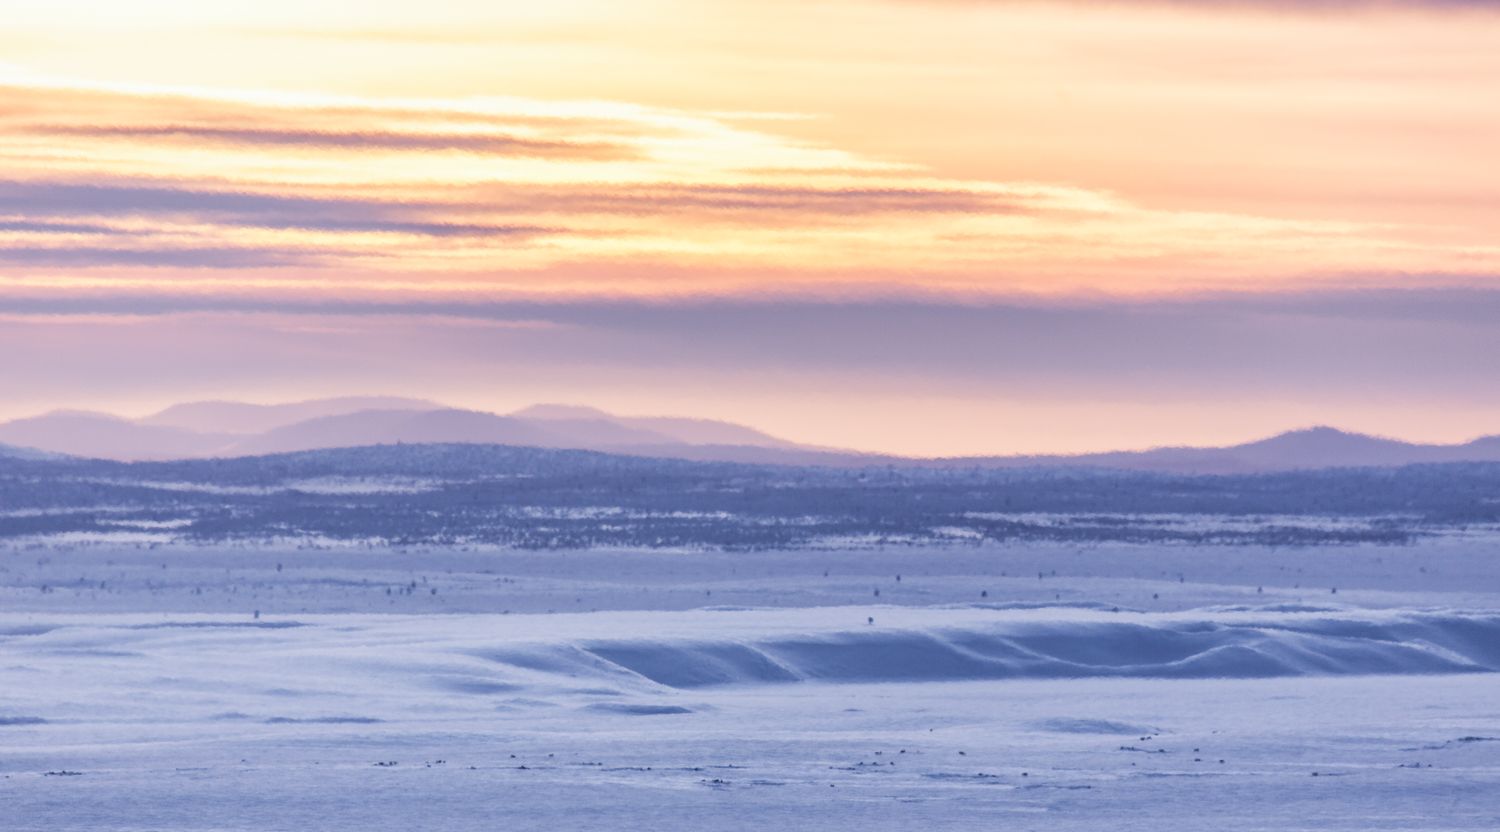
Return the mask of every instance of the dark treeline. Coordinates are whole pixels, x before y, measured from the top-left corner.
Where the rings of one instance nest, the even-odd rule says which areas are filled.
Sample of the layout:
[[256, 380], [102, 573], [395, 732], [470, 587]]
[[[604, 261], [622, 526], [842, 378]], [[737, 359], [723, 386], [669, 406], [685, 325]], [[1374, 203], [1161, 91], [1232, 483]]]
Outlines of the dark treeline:
[[[848, 539], [919, 543], [946, 540], [1018, 540], [1261, 543], [1298, 545], [1406, 541], [1417, 535], [1468, 525], [1500, 523], [1500, 464], [1446, 464], [1387, 469], [1341, 469], [1241, 476], [1187, 476], [1086, 469], [1009, 470], [934, 468], [823, 469], [664, 460], [586, 452], [476, 445], [394, 445], [236, 459], [135, 463], [67, 459], [45, 460], [0, 459], [0, 539], [169, 525], [173, 534], [202, 542], [319, 536], [395, 544], [494, 544], [537, 548], [597, 546], [698, 546], [747, 549], [792, 547]], [[328, 480], [401, 486], [400, 490], [353, 493], [327, 488]]]

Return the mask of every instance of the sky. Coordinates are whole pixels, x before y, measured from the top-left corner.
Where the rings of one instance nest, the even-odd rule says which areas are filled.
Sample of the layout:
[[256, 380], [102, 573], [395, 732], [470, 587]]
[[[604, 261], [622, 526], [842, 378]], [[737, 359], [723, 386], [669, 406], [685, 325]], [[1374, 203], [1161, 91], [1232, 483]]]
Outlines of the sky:
[[178, 401], [219, 398], [272, 402], [340, 394], [403, 394], [502, 412], [538, 402], [582, 403], [626, 413], [729, 418], [808, 443], [919, 455], [1058, 452], [1238, 441], [1315, 423], [1436, 442], [1500, 432], [1500, 97], [1500, 2], [1008, 0], [553, 0], [546, 2], [343, 0], [7, 0], [0, 35], [0, 419], [71, 407], [140, 415]]

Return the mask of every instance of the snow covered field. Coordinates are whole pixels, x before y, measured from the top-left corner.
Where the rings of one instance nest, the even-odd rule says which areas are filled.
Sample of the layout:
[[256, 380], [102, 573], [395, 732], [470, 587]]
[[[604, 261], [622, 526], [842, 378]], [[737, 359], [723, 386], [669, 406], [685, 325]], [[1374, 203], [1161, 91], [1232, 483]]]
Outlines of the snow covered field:
[[0, 830], [762, 829], [777, 824], [806, 829], [1500, 829], [1500, 550], [1487, 540], [1452, 537], [1399, 547], [1022, 546], [746, 553], [580, 552], [143, 547], [14, 548], [0, 550]]

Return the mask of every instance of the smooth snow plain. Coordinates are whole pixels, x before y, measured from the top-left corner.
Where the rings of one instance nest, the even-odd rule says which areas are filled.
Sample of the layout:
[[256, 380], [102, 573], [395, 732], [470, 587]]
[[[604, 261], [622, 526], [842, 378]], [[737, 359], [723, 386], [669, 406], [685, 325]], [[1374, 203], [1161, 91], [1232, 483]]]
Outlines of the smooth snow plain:
[[0, 830], [223, 830], [762, 829], [779, 824], [801, 829], [1497, 830], [1500, 822], [1500, 546], [1488, 539], [1450, 537], [1397, 547], [982, 546], [756, 552], [409, 550], [309, 547], [23, 546], [0, 549]]

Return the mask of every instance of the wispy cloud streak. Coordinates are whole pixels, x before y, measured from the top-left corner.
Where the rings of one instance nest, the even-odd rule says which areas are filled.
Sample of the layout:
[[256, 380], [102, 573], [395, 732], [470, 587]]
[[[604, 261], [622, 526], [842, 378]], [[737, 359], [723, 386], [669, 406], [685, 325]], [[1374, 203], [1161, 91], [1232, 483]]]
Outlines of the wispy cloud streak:
[[22, 126], [24, 131], [42, 135], [104, 139], [174, 140], [189, 143], [220, 143], [253, 147], [302, 147], [335, 150], [445, 151], [529, 158], [561, 158], [577, 160], [621, 160], [637, 157], [640, 151], [623, 145], [600, 142], [571, 142], [488, 134], [351, 131], [225, 127], [179, 124], [116, 126], [42, 125]]
[[121, 266], [168, 267], [223, 270], [256, 269], [326, 264], [329, 258], [329, 253], [267, 248], [198, 247], [192, 246], [166, 248], [151, 246], [135, 248], [84, 246], [50, 247], [0, 246], [0, 264], [12, 266], [75, 268]]
[[[0, 120], [0, 161], [18, 174], [0, 182], [0, 260], [37, 269], [84, 269], [116, 266], [294, 268], [335, 270], [349, 291], [383, 290], [388, 275], [430, 275], [437, 286], [459, 275], [491, 298], [514, 292], [598, 290], [614, 275], [637, 274], [609, 291], [715, 294], [751, 290], [743, 279], [724, 282], [725, 271], [763, 275], [758, 291], [790, 292], [837, 272], [852, 286], [877, 280], [954, 291], [1070, 292], [1085, 287], [1132, 291], [1229, 285], [1277, 271], [1287, 281], [1378, 267], [1482, 272], [1500, 265], [1500, 247], [1475, 245], [1458, 252], [1423, 227], [1405, 233], [1358, 222], [1148, 207], [1102, 188], [944, 176], [775, 133], [776, 121], [619, 104], [506, 99], [411, 101], [57, 84], [11, 80]], [[698, 279], [671, 277], [697, 268]]]

